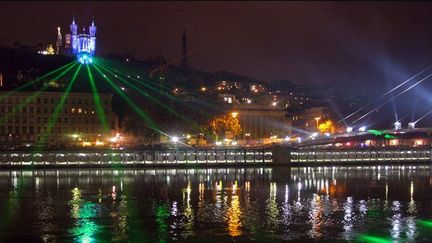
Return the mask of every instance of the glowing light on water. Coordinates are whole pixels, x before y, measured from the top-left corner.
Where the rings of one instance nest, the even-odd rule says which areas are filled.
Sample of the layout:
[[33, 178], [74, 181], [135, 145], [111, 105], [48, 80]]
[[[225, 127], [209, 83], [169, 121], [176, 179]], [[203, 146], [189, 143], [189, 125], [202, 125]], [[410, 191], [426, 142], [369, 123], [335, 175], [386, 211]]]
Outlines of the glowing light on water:
[[362, 234], [364, 235], [360, 235], [358, 238], [359, 241], [363, 241], [369, 243], [392, 243], [393, 241], [391, 239], [387, 238], [381, 237], [370, 235]]

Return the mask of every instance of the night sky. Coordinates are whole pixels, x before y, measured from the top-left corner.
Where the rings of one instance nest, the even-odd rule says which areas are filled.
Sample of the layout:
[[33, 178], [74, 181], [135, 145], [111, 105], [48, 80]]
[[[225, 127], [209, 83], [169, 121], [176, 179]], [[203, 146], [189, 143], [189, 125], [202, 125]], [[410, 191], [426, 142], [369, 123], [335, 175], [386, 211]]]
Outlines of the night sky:
[[99, 53], [115, 52], [120, 53], [132, 53], [139, 59], [145, 59], [150, 56], [161, 55], [166, 57], [169, 63], [178, 63], [181, 50], [181, 37], [183, 29], [187, 29], [189, 58], [191, 66], [208, 71], [225, 70], [263, 80], [284, 79], [291, 80], [297, 83], [328, 85], [335, 87], [355, 89], [369, 94], [386, 89], [432, 64], [432, 3], [426, 2], [276, 2], [161, 2], [108, 2], [102, 3], [77, 2], [9, 3], [1, 2], [0, 7], [0, 44], [10, 46], [16, 40], [24, 44], [55, 43], [57, 26], [61, 26], [63, 33], [68, 32], [72, 16], [75, 16], [80, 30], [83, 24], [89, 25], [93, 15], [98, 29], [98, 37], [97, 48]]

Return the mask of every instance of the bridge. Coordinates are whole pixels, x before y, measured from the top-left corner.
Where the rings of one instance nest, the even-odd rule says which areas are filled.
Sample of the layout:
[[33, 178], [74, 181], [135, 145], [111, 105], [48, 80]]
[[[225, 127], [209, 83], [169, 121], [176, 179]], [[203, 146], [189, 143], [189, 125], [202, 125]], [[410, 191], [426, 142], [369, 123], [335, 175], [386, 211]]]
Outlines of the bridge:
[[17, 152], [19, 151], [3, 152], [0, 155], [0, 168], [12, 168], [16, 167], [37, 168], [46, 168], [53, 167], [57, 168], [86, 167], [110, 167], [118, 165], [128, 167], [152, 167], [169, 166], [173, 167], [190, 166], [221, 165], [221, 166], [232, 165], [242, 165], [264, 164], [272, 162], [272, 151], [269, 149], [210, 149], [181, 149], [152, 150], [126, 151], [77, 151], [73, 152], [63, 151], [49, 151], [34, 153], [27, 151]]
[[400, 163], [432, 163], [432, 148], [424, 147], [397, 147], [353, 148], [349, 149], [343, 148], [329, 148], [325, 149], [297, 148], [286, 146], [274, 146], [270, 148], [204, 149], [183, 149], [124, 151], [50, 151], [34, 153], [27, 151], [18, 152], [14, 151], [0, 153], [0, 169], [23, 168], [31, 169], [36, 168], [85, 168], [140, 167], [169, 167], [174, 168], [178, 167], [245, 166], [269, 166], [284, 165], [301, 166], [321, 164], [349, 164], [356, 163], [360, 164], [381, 163], [385, 164]]
[[290, 162], [316, 163], [325, 162], [341, 163], [346, 162], [385, 162], [389, 164], [393, 162], [413, 162], [432, 161], [432, 149], [428, 148], [412, 148], [409, 147], [405, 148], [375, 148], [353, 149], [303, 149], [290, 152]]

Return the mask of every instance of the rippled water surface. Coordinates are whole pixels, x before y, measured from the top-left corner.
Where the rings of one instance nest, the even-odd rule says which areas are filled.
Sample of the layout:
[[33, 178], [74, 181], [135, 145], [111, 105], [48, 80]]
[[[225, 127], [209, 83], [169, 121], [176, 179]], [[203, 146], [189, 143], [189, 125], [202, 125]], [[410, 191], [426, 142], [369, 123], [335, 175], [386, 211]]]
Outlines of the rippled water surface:
[[277, 242], [281, 241], [304, 242], [318, 241], [335, 242], [353, 241], [364, 242], [432, 242], [432, 166], [371, 166], [367, 167], [300, 167], [197, 169], [146, 169], [132, 170], [128, 169], [7, 171], [0, 171], [0, 241], [32, 242], [170, 242], [174, 241], [203, 242], [221, 242], [225, 241], [244, 242]]

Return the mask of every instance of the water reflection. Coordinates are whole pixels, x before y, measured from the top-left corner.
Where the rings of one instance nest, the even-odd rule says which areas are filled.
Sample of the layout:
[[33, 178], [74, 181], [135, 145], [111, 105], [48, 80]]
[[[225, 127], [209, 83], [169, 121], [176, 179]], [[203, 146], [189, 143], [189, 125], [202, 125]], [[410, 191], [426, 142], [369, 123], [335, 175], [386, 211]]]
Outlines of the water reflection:
[[[80, 170], [0, 171], [0, 237], [0, 241], [14, 240], [69, 241], [83, 242], [104, 241], [137, 241], [164, 242], [211, 238], [222, 241], [233, 240], [292, 240], [325, 239], [366, 241], [380, 237], [395, 241], [417, 241], [429, 239], [432, 234], [432, 201], [432, 169], [428, 166], [400, 166], [332, 167], [274, 168], [162, 169], [134, 170]], [[23, 234], [23, 225], [27, 230]]]
[[232, 187], [232, 191], [230, 200], [230, 204], [228, 207], [227, 211], [226, 216], [228, 219], [228, 225], [227, 229], [229, 235], [235, 237], [241, 235], [241, 229], [240, 231], [241, 224], [241, 220], [242, 214], [240, 204], [239, 196], [239, 192], [237, 189], [237, 181], [235, 181]]
[[93, 219], [97, 217], [98, 206], [94, 203], [87, 201], [82, 198], [81, 190], [79, 188], [75, 188], [71, 191], [72, 193], [72, 198], [69, 203], [71, 206], [71, 217], [76, 220], [75, 225], [69, 232], [74, 236], [76, 241], [81, 242], [91, 242], [95, 240], [93, 238], [99, 229], [99, 227]]

